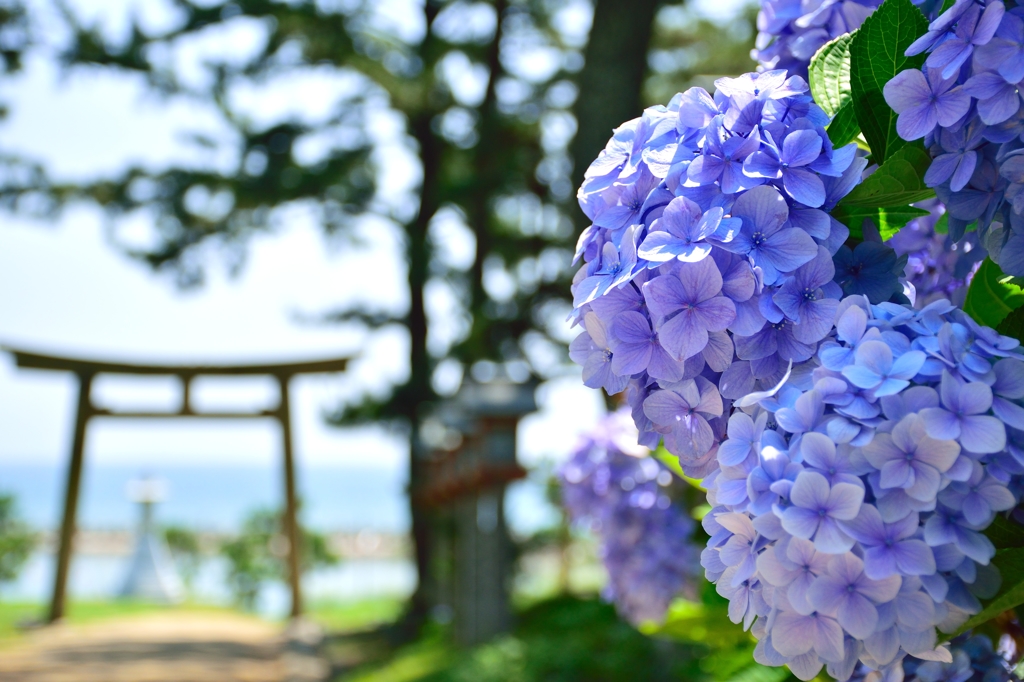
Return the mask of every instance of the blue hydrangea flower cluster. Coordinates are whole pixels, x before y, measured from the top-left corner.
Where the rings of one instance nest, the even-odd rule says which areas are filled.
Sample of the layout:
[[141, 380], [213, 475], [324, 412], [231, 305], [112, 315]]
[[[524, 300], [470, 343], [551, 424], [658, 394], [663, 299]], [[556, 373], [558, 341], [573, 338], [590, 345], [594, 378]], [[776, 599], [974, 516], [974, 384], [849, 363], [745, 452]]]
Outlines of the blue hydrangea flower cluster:
[[575, 259], [584, 261], [572, 284], [576, 322], [585, 329], [571, 345], [570, 357], [583, 367], [584, 384], [614, 394], [625, 391], [643, 444], [654, 449], [662, 438], [688, 475], [701, 478], [717, 467], [714, 450], [724, 434], [730, 401], [777, 382], [790, 363], [807, 361], [831, 329], [841, 296], [862, 293], [879, 303], [899, 294], [902, 265], [888, 246], [874, 245], [886, 253], [843, 247], [849, 231], [826, 212], [859, 183], [866, 164], [853, 143], [835, 150], [823, 128], [829, 119], [810, 98], [805, 80], [779, 70], [717, 80], [715, 96], [695, 87], [620, 127], [588, 171], [578, 195], [581, 207], [594, 223], [581, 234]]
[[851, 678], [852, 682], [886, 682], [900, 680], [907, 682], [1018, 682], [1020, 678], [1014, 673], [1007, 659], [995, 650], [991, 639], [983, 635], [964, 634], [950, 641], [951, 660], [947, 662], [922, 660], [909, 655], [903, 660], [902, 669], [894, 669], [890, 675], [880, 679], [877, 672], [861, 663]]
[[792, 73], [806, 76], [809, 64], [814, 54], [824, 45], [835, 38], [858, 29], [866, 18], [881, 4], [880, 0], [774, 0], [761, 0], [757, 21], [758, 34], [751, 55], [763, 69], [785, 69]]
[[702, 578], [699, 562], [699, 547], [690, 540], [697, 525], [681, 507], [670, 499], [671, 486], [678, 485], [677, 479], [637, 444], [637, 433], [627, 412], [620, 411], [607, 416], [583, 441], [560, 471], [564, 505], [575, 523], [588, 525], [600, 537], [601, 557], [609, 576], [604, 597], [615, 603], [620, 613], [634, 624], [662, 620], [672, 600], [681, 596], [695, 597]]
[[[796, 74], [806, 75], [811, 58], [826, 42], [856, 29], [881, 3], [876, 0], [829, 0], [809, 4], [794, 0], [761, 0], [758, 22], [759, 35], [752, 55], [762, 69], [784, 68]], [[927, 207], [932, 211], [930, 216], [912, 221], [889, 242], [899, 256], [907, 255], [905, 278], [910, 296], [917, 294], [915, 304], [920, 307], [940, 298], [947, 298], [958, 305], [963, 303], [964, 290], [959, 288], [968, 280], [972, 266], [984, 259], [987, 254], [976, 234], [961, 241], [934, 233], [934, 224], [946, 210], [939, 201], [930, 201]], [[885, 270], [893, 253], [875, 245], [860, 245], [865, 260], [871, 258], [878, 269]], [[931, 19], [938, 13], [942, 3], [935, 0], [922, 0], [914, 3]], [[845, 265], [839, 261], [849, 254], [842, 253], [836, 267], [841, 270]], [[871, 282], [873, 273], [869, 272], [864, 281]]]
[[937, 629], [949, 633], [981, 609], [979, 599], [994, 596], [1000, 578], [990, 563], [995, 548], [982, 532], [998, 513], [1014, 508], [1024, 465], [1024, 357], [1017, 342], [977, 323], [943, 299], [918, 310], [890, 303], [871, 305], [864, 297], [848, 297], [840, 303], [834, 335], [821, 344], [815, 359], [795, 368], [779, 387], [738, 400], [717, 456], [721, 468], [704, 479], [712, 509], [702, 522], [711, 539], [701, 557], [707, 576], [730, 601], [730, 618], [750, 629], [759, 640], [755, 656], [763, 665], [787, 665], [800, 679], [812, 679], [824, 665], [836, 680], [848, 680], [860, 663], [890, 679], [908, 655], [933, 663], [956, 663], [949, 650], [938, 645]]
[[994, 649], [991, 639], [983, 635], [962, 635], [952, 641], [950, 647], [952, 662], [924, 661], [908, 656], [904, 662], [904, 681], [909, 682], [1016, 682], [1020, 679], [1013, 671], [1007, 660]]
[[[758, 35], [751, 55], [762, 69], [786, 68], [790, 73], [806, 76], [811, 57], [827, 42], [858, 29], [869, 15], [881, 5], [881, 0], [761, 0], [757, 21]], [[943, 4], [941, 0], [914, 0], [914, 4], [929, 18], [934, 18]]]
[[920, 207], [930, 209], [930, 215], [912, 220], [888, 241], [898, 256], [907, 256], [907, 261], [904, 271], [905, 288], [913, 299], [914, 306], [920, 308], [945, 298], [958, 307], [963, 306], [969, 281], [987, 253], [980, 245], [976, 231], [969, 233], [957, 243], [947, 234], [941, 234], [935, 231], [936, 224], [943, 211], [938, 201], [933, 198]]
[[1001, 1], [958, 0], [930, 24], [928, 32], [906, 49], [906, 55], [928, 54], [922, 69], [904, 69], [883, 88], [886, 101], [898, 114], [897, 131], [906, 140], [923, 139], [934, 159], [924, 178], [945, 205], [949, 216], [949, 233], [954, 241], [960, 240], [970, 225], [976, 224], [981, 243], [1006, 274], [1024, 276], [1024, 111], [1019, 90], [1024, 79], [1024, 7], [1007, 10]]

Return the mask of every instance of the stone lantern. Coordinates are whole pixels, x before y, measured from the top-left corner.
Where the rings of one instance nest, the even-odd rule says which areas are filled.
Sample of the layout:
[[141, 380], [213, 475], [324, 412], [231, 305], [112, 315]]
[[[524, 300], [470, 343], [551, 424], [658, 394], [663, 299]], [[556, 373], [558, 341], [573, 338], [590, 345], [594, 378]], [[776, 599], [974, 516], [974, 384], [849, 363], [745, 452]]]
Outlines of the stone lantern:
[[524, 477], [526, 473], [516, 460], [516, 431], [520, 418], [536, 409], [534, 394], [537, 383], [518, 383], [499, 378], [485, 383], [467, 379], [455, 397], [439, 407], [437, 415], [441, 422], [461, 433], [461, 443], [452, 451], [434, 455], [427, 482], [417, 491], [421, 501], [435, 509], [439, 518], [436, 549], [437, 560], [443, 564], [439, 598], [442, 606], [451, 608], [456, 641], [467, 646], [482, 642], [508, 630], [511, 624], [510, 589], [515, 552], [505, 522], [504, 496], [508, 484]]

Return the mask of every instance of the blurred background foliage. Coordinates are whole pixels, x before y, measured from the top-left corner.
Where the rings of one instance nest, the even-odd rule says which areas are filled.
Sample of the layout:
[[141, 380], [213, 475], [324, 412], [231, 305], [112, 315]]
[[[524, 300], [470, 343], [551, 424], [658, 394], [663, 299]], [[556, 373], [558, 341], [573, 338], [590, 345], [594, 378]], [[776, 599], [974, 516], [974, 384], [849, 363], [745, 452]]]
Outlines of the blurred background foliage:
[[186, 590], [191, 589], [202, 560], [201, 548], [198, 534], [193, 530], [184, 526], [173, 525], [164, 528], [163, 533], [164, 538]]
[[[259, 509], [252, 512], [246, 519], [239, 534], [221, 545], [220, 552], [228, 561], [228, 581], [236, 603], [245, 610], [254, 611], [262, 587], [270, 580], [285, 582], [287, 578], [287, 538], [282, 531], [283, 512], [279, 510]], [[301, 564], [304, 571], [336, 565], [341, 559], [329, 549], [325, 535], [302, 527]]]
[[418, 640], [400, 647], [379, 660], [371, 660], [343, 673], [338, 679], [347, 682], [468, 682], [478, 680], [490, 682], [614, 682], [622, 680], [649, 682], [680, 680], [707, 682], [793, 682], [796, 678], [785, 668], [769, 668], [753, 662], [754, 640], [727, 619], [726, 604], [711, 588], [700, 602], [679, 601], [671, 608], [663, 625], [651, 624], [637, 629], [620, 619], [613, 606], [597, 598], [565, 594], [522, 608], [514, 631], [471, 649], [452, 649], [442, 630], [432, 627]]
[[17, 516], [16, 502], [13, 496], [0, 494], [0, 587], [5, 582], [14, 580], [29, 557], [37, 541], [36, 534]]

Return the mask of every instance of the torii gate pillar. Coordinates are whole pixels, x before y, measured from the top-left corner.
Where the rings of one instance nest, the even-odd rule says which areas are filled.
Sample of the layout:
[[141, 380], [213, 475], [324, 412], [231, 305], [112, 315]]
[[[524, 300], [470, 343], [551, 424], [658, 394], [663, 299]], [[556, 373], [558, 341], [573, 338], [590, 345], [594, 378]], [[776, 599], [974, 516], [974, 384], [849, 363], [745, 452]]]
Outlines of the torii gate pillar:
[[66, 589], [73, 543], [76, 530], [76, 520], [86, 434], [91, 408], [90, 394], [93, 377], [92, 373], [78, 373], [79, 389], [71, 453], [65, 491], [63, 512], [59, 540], [59, 546], [48, 622], [56, 622], [65, 616]]

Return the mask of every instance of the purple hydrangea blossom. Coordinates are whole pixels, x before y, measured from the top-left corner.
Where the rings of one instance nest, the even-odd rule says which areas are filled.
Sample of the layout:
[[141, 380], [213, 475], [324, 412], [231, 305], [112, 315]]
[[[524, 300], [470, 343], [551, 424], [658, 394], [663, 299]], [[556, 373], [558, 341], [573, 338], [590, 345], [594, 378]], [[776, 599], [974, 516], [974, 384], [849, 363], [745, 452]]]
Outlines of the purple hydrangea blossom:
[[761, 0], [757, 23], [758, 34], [752, 55], [765, 69], [784, 68], [801, 75], [806, 75], [809, 62], [816, 51], [831, 39], [858, 29], [863, 22], [881, 3], [875, 0], [816, 0], [812, 2], [797, 0]]
[[977, 231], [969, 233], [960, 240], [953, 239], [953, 235], [935, 233], [935, 225], [941, 215], [937, 201], [931, 200], [921, 207], [931, 210], [930, 215], [912, 221], [895, 235], [889, 242], [898, 255], [907, 259], [903, 275], [916, 307], [921, 308], [940, 299], [948, 299], [952, 304], [962, 307], [966, 293], [967, 284], [988, 252], [979, 244]]
[[924, 72], [914, 69], [903, 70], [886, 84], [883, 92], [887, 104], [898, 114], [897, 131], [903, 139], [912, 140], [922, 138], [933, 131], [936, 125], [944, 127], [951, 126], [967, 113], [970, 106], [970, 97], [953, 77], [943, 77], [937, 68]]
[[853, 546], [853, 540], [842, 531], [839, 522], [854, 519], [858, 513], [864, 497], [863, 487], [847, 483], [840, 483], [830, 486], [826, 478], [815, 471], [802, 471], [795, 480], [788, 493], [790, 506], [782, 511], [781, 517], [782, 527], [793, 536], [813, 541], [817, 550], [829, 554], [847, 552]]
[[993, 400], [991, 387], [981, 382], [963, 382], [948, 371], [943, 371], [940, 394], [942, 406], [923, 409], [920, 414], [924, 428], [930, 437], [945, 439], [960, 439], [969, 451], [986, 454], [1002, 451], [1006, 445], [1006, 433], [1004, 425], [997, 417], [988, 416]]
[[878, 397], [896, 394], [908, 386], [912, 378], [919, 372], [927, 357], [920, 351], [909, 351], [894, 359], [892, 348], [884, 342], [880, 341], [865, 341], [858, 346], [854, 354], [854, 362], [843, 368], [842, 373], [846, 380], [858, 388], [870, 390]]
[[813, 343], [826, 335], [832, 326], [839, 300], [826, 297], [823, 287], [831, 283], [836, 273], [831, 254], [823, 247], [818, 247], [818, 255], [812, 260], [795, 270], [792, 277], [783, 284], [772, 300], [785, 316], [795, 322], [794, 335], [798, 340]]
[[733, 215], [741, 220], [742, 226], [730, 241], [722, 244], [723, 249], [749, 257], [753, 265], [761, 269], [765, 284], [775, 284], [783, 273], [794, 271], [800, 266], [814, 258], [817, 253], [817, 246], [813, 238], [804, 230], [785, 226], [789, 218], [789, 209], [786, 201], [777, 189], [766, 185], [744, 193], [733, 205]]
[[611, 369], [617, 376], [627, 376], [646, 372], [653, 378], [672, 382], [681, 380], [684, 372], [684, 366], [675, 360], [661, 344], [657, 333], [653, 331], [649, 319], [639, 312], [627, 311], [614, 318], [612, 325], [612, 331], [614, 351], [612, 356]]
[[755, 151], [744, 162], [743, 169], [746, 174], [760, 178], [780, 180], [786, 192], [793, 200], [813, 208], [820, 207], [824, 202], [826, 197], [823, 180], [807, 167], [819, 160], [823, 147], [822, 137], [813, 129], [794, 128], [778, 145], [768, 136], [762, 151]]
[[865, 504], [855, 518], [842, 524], [843, 530], [861, 544], [864, 549], [865, 574], [872, 579], [882, 579], [895, 575], [917, 576], [935, 574], [936, 564], [932, 551], [926, 543], [916, 537], [920, 525], [918, 513], [912, 512], [892, 523], [885, 523], [876, 507]]
[[[858, 639], [865, 639], [874, 634], [879, 622], [878, 605], [890, 602], [897, 596], [902, 581], [900, 576], [894, 575], [879, 579], [872, 579], [865, 574], [863, 560], [848, 552], [831, 557], [827, 572], [814, 581], [809, 590], [808, 599], [816, 611], [835, 617], [845, 632]], [[777, 634], [775, 641], [777, 647], [781, 637]]]
[[[968, 632], [953, 639], [950, 643], [951, 661], [925, 660], [909, 655], [901, 658], [900, 667], [892, 667], [892, 673], [905, 682], [1020, 682], [1011, 664], [1009, 652], [1000, 647], [1000, 651], [996, 651], [991, 639], [984, 635], [972, 635]], [[855, 668], [850, 680], [856, 682], [879, 678], [878, 673], [869, 666], [862, 663]]]
[[699, 459], [711, 450], [715, 440], [715, 433], [709, 422], [723, 414], [723, 403], [717, 388], [707, 379], [698, 376], [696, 380], [686, 380], [674, 388], [653, 392], [643, 403], [644, 414], [650, 419], [657, 431], [664, 434], [667, 448], [679, 455], [680, 459], [688, 463]]
[[596, 314], [591, 312], [584, 319], [584, 326], [586, 330], [575, 339], [570, 346], [570, 359], [583, 366], [583, 383], [592, 388], [602, 388], [609, 394], [619, 393], [627, 386], [628, 378], [615, 373], [612, 367], [613, 354], [611, 350], [611, 342], [604, 323]]
[[1022, 147], [1024, 116], [1021, 105], [1021, 86], [1024, 79], [1024, 10], [1018, 6], [1008, 10], [999, 0], [958, 0], [930, 24], [928, 32], [906, 50], [907, 55], [927, 53], [924, 68], [902, 70], [883, 88], [887, 101], [899, 115], [897, 131], [906, 140], [923, 138], [934, 160], [924, 177], [947, 209], [950, 239], [959, 243], [972, 223], [978, 224], [975, 240], [1008, 275], [1024, 276], [1024, 184], [1017, 182], [1019, 161], [1014, 160]]
[[[806, 80], [779, 69], [717, 80], [715, 95], [695, 87], [617, 129], [603, 152], [587, 171], [578, 195], [581, 207], [593, 223], [580, 237], [575, 258], [583, 262], [573, 282], [574, 322], [584, 329], [569, 351], [572, 359], [584, 366], [584, 384], [612, 393], [624, 391], [645, 443], [663, 440], [690, 475], [703, 475], [717, 467], [715, 451], [725, 434], [731, 397], [775, 386], [791, 363], [808, 360], [828, 333], [842, 292], [832, 258], [849, 232], [824, 212], [857, 186], [866, 163], [853, 144], [834, 149], [823, 127], [829, 119], [810, 97]], [[887, 300], [896, 290], [895, 285], [879, 300]]]
[[685, 360], [704, 350], [709, 341], [709, 332], [722, 332], [735, 320], [735, 305], [730, 299], [722, 295], [723, 279], [714, 260], [706, 259], [695, 263], [685, 263], [675, 266], [675, 273], [655, 278], [644, 284], [643, 290], [648, 309], [656, 322], [661, 344], [679, 361]]
[[635, 623], [662, 620], [671, 600], [682, 596], [695, 597], [700, 576], [698, 547], [690, 540], [696, 525], [683, 508], [673, 501], [673, 487], [678, 479], [636, 445], [637, 433], [627, 412], [618, 411], [604, 418], [593, 431], [586, 435], [559, 473], [564, 504], [574, 524], [588, 527], [600, 539], [600, 554], [609, 575], [609, 581], [604, 594], [626, 618]]
[[711, 253], [712, 245], [708, 240], [722, 225], [723, 210], [719, 207], [713, 208], [703, 215], [698, 205], [685, 197], [676, 197], [665, 208], [662, 216], [652, 223], [651, 229], [638, 251], [639, 256], [653, 264], [676, 260], [687, 262], [699, 262]]
[[[926, 281], [901, 283], [897, 277], [915, 262], [928, 264], [919, 249], [896, 252], [869, 234], [853, 249], [842, 245], [850, 232], [827, 214], [858, 183], [868, 162], [852, 146], [833, 150], [823, 127], [828, 117], [810, 100], [804, 80], [778, 69], [717, 81], [714, 96], [696, 87], [620, 128], [587, 173], [578, 200], [593, 224], [579, 239], [572, 318], [585, 330], [571, 349], [588, 385], [625, 392], [640, 443], [666, 446], [690, 477], [703, 478], [712, 509], [702, 522], [710, 537], [700, 564], [729, 604], [729, 616], [759, 639], [754, 658], [767, 665], [786, 665], [803, 680], [825, 669], [838, 681], [868, 671], [884, 680], [920, 670], [922, 679], [964, 675], [963, 653], [942, 646], [936, 633], [953, 631], [994, 594], [993, 547], [982, 532], [997, 514], [1013, 508], [1024, 485], [1024, 358], [1014, 341], [975, 324]], [[951, 239], [966, 258], [943, 259], [967, 270], [988, 251], [1008, 269], [1024, 268], [1024, 217], [1006, 210], [1024, 208], [1024, 152], [1015, 68], [1005, 63], [1018, 50], [1020, 13], [998, 4], [959, 0], [912, 49], [930, 53], [925, 68], [901, 73], [885, 90], [903, 136], [922, 137], [936, 160], [926, 178], [946, 207]], [[857, 26], [874, 7], [855, 3], [767, 2], [776, 33], [757, 46], [766, 59], [794, 59], [797, 71], [842, 25]], [[917, 223], [932, 231], [940, 206]]]
[[839, 248], [833, 257], [835, 269], [835, 281], [842, 289], [844, 295], [864, 295], [875, 304], [890, 300], [901, 288], [899, 278], [905, 266], [905, 261], [895, 253], [891, 247], [876, 241], [863, 241], [852, 248], [844, 245]]

